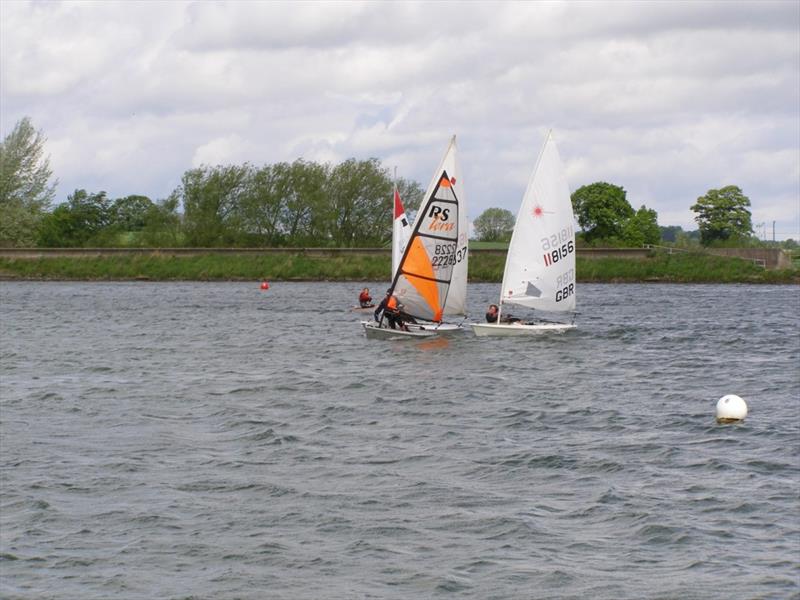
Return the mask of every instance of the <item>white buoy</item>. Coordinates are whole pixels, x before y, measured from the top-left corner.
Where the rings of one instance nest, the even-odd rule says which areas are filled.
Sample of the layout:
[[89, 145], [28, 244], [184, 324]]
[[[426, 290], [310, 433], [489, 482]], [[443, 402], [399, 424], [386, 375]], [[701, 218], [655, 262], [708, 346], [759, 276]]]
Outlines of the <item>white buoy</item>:
[[718, 423], [731, 423], [743, 420], [746, 416], [748, 411], [745, 401], [740, 397], [736, 395], [730, 394], [719, 399], [716, 406], [716, 419]]

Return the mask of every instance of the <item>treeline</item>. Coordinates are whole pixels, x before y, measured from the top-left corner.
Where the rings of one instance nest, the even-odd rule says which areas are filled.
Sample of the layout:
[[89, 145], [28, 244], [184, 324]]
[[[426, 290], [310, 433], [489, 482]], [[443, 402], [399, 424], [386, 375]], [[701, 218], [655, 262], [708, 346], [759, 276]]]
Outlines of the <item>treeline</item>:
[[[371, 247], [387, 245], [391, 237], [392, 193], [393, 180], [377, 158], [362, 160], [350, 159], [336, 165], [297, 160], [293, 163], [204, 166], [184, 172], [179, 186], [166, 198], [155, 201], [139, 194], [112, 199], [103, 191], [76, 190], [51, 211], [56, 186], [44, 150], [45, 137], [24, 117], [0, 144], [0, 246], [87, 247]], [[601, 181], [579, 187], [570, 197], [579, 227], [578, 244], [591, 247], [637, 247], [667, 243], [683, 246], [742, 246], [763, 245], [753, 234], [749, 198], [735, 185], [709, 190], [691, 206], [699, 231], [686, 233], [679, 227], [659, 228], [656, 211], [643, 205], [635, 211], [623, 187]], [[473, 223], [478, 240], [492, 242], [508, 241], [514, 226], [515, 216], [506, 209], [488, 208]], [[419, 206], [423, 191], [417, 182], [402, 179], [396, 182], [406, 206]], [[796, 248], [794, 239], [782, 244]]]
[[[369, 247], [386, 245], [391, 237], [393, 182], [389, 172], [375, 157], [367, 160], [350, 159], [336, 165], [297, 160], [293, 163], [204, 166], [184, 172], [179, 186], [166, 198], [155, 201], [140, 194], [111, 199], [105, 191], [76, 190], [51, 210], [56, 182], [51, 183], [50, 160], [43, 155], [45, 137], [24, 117], [0, 145], [0, 246], [87, 247], [251, 247], [268, 246]], [[401, 179], [396, 182], [401, 196], [409, 207], [418, 205], [424, 192], [417, 182]]]
[[[702, 246], [727, 247], [743, 247], [768, 245], [754, 236], [750, 208], [750, 200], [739, 187], [732, 185], [709, 190], [689, 208], [696, 214], [697, 231], [687, 232], [678, 226], [664, 227], [658, 225], [656, 211], [643, 205], [636, 211], [632, 206], [623, 187], [605, 182], [597, 182], [580, 187], [570, 195], [573, 209], [581, 230], [577, 235], [578, 245], [585, 247], [641, 247], [647, 245], [667, 244], [683, 247]], [[477, 239], [488, 242], [508, 242], [516, 220], [510, 211], [491, 207], [474, 220]], [[798, 246], [794, 240], [787, 240], [782, 246], [792, 248]]]
[[[42, 219], [37, 244], [46, 247], [132, 246], [151, 247], [240, 247], [321, 246], [342, 247], [379, 246], [387, 243], [391, 237], [392, 183], [388, 170], [375, 158], [367, 160], [350, 159], [335, 166], [300, 160], [257, 167], [252, 165], [204, 166], [184, 172], [179, 187], [165, 200], [154, 202], [143, 196], [131, 196], [110, 200], [104, 192], [89, 193], [78, 189]], [[401, 194], [412, 205], [417, 204], [422, 193], [419, 183], [400, 179], [397, 183]]]

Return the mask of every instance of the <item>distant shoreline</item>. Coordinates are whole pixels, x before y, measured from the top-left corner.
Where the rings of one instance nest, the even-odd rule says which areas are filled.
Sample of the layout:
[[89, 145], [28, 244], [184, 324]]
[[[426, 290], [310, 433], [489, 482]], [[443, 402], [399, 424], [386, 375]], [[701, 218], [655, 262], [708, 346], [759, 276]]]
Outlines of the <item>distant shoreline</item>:
[[[364, 282], [389, 281], [390, 257], [388, 252], [301, 250], [275, 252], [203, 252], [199, 250], [183, 253], [158, 251], [127, 253], [101, 250], [57, 256], [45, 254], [11, 258], [0, 254], [0, 281], [168, 281], [322, 281]], [[671, 254], [638, 250], [626, 255], [614, 250], [617, 255], [587, 257], [578, 252], [575, 278], [582, 283], [705, 283], [800, 284], [800, 268], [768, 270], [751, 260], [700, 253]], [[474, 283], [501, 283], [506, 252], [475, 251], [469, 257], [469, 282]]]

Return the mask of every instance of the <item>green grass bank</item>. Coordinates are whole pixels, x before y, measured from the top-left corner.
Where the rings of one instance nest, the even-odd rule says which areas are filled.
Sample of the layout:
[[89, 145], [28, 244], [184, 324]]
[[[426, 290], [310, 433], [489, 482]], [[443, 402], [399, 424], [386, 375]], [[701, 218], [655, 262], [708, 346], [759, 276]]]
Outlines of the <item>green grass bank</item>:
[[[278, 254], [243, 255], [237, 254], [199, 254], [190, 256], [151, 254], [106, 256], [83, 256], [20, 258], [0, 258], [0, 278], [8, 280], [83, 280], [218, 281], [303, 280], [336, 281], [375, 281], [388, 280], [390, 257], [385, 255], [351, 253], [345, 256], [328, 256], [302, 253], [283, 252]], [[582, 258], [579, 254], [577, 262], [577, 280], [584, 282], [762, 283], [800, 284], [800, 269], [766, 270], [749, 261], [699, 253], [665, 254], [655, 253], [645, 258]], [[470, 255], [469, 277], [472, 282], [501, 282], [505, 258], [503, 253], [476, 253]]]

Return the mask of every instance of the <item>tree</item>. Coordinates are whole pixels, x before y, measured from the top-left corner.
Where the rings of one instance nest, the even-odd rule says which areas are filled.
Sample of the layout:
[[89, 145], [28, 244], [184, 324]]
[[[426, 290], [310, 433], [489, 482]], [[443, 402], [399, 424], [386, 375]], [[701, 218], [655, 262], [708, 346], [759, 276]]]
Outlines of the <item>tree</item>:
[[657, 214], [655, 210], [648, 209], [643, 204], [640, 209], [623, 224], [622, 229], [622, 238], [626, 245], [630, 247], [641, 247], [647, 244], [654, 245], [659, 244], [661, 240], [661, 231], [657, 222]]
[[507, 241], [510, 239], [515, 223], [514, 215], [509, 210], [498, 208], [490, 208], [486, 210], [474, 220], [473, 224], [478, 240], [490, 242]]
[[676, 241], [678, 235], [683, 232], [682, 226], [661, 226], [659, 228], [662, 241], [672, 243]]
[[52, 173], [49, 164], [49, 158], [44, 156], [44, 146], [46, 139], [41, 131], [37, 132], [33, 127], [29, 118], [25, 117], [17, 123], [12, 131], [0, 144], [0, 243], [15, 246], [33, 245], [37, 236], [37, 229], [54, 195], [57, 182], [49, 183]]
[[182, 244], [181, 219], [177, 211], [179, 201], [174, 196], [154, 204], [148, 210], [145, 220], [145, 225], [141, 232], [140, 243], [145, 246], [152, 247], [176, 247]]
[[623, 227], [627, 220], [634, 216], [634, 211], [626, 198], [626, 192], [622, 187], [604, 182], [598, 182], [582, 187], [576, 190], [571, 197], [573, 208], [579, 224], [583, 230], [586, 242], [591, 243], [592, 241], [623, 237]]
[[188, 245], [203, 247], [229, 245], [237, 242], [242, 235], [240, 202], [247, 189], [247, 181], [252, 172], [252, 167], [247, 164], [239, 166], [202, 166], [184, 173], [179, 187], [173, 192], [173, 196], [184, 205], [184, 226]]
[[751, 214], [749, 210], [750, 200], [739, 187], [731, 185], [718, 189], [711, 189], [705, 195], [698, 198], [696, 203], [690, 209], [698, 215], [694, 219], [698, 223], [701, 239], [701, 243], [706, 246], [718, 241], [736, 240], [749, 238], [753, 233]]
[[326, 208], [326, 183], [330, 170], [329, 166], [297, 159], [290, 167], [289, 172], [290, 183], [282, 212], [282, 224], [290, 245], [298, 246], [309, 245], [323, 245], [329, 228], [327, 224], [329, 214]]
[[111, 223], [111, 205], [104, 191], [91, 194], [83, 189], [79, 189], [69, 196], [67, 202], [61, 204], [43, 219], [39, 240], [41, 245], [52, 247], [77, 247], [86, 245], [91, 242], [96, 241], [103, 231]]
[[330, 214], [328, 221], [328, 237], [336, 246], [358, 246], [379, 244], [391, 220], [392, 184], [389, 175], [376, 158], [359, 161], [351, 158], [333, 168], [329, 174], [326, 189], [326, 197]]
[[131, 232], [140, 230], [144, 228], [147, 222], [147, 217], [151, 210], [155, 205], [148, 197], [139, 195], [131, 195], [126, 197], [116, 199], [111, 206], [110, 211], [111, 224], [121, 231]]
[[241, 200], [241, 211], [243, 222], [243, 226], [253, 244], [270, 247], [283, 245], [285, 238], [282, 219], [286, 200], [289, 196], [291, 183], [291, 165], [287, 163], [279, 163], [272, 165], [266, 165], [254, 171], [248, 180], [247, 189]]

